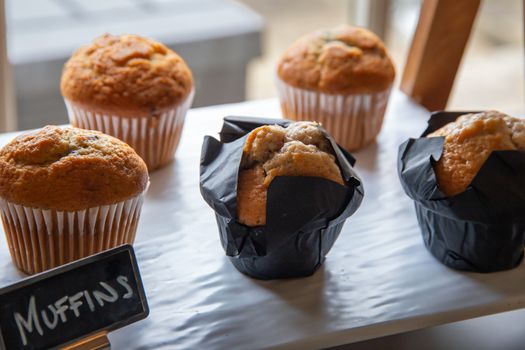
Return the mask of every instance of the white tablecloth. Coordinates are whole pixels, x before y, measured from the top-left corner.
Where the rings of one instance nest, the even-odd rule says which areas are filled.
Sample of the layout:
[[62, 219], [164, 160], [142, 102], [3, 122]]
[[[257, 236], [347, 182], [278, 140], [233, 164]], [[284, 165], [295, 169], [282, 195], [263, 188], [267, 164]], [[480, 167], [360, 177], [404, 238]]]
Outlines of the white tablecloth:
[[[410, 136], [418, 136], [425, 126], [428, 113], [399, 93], [395, 93], [389, 107], [384, 127], [376, 144], [354, 154], [357, 159], [357, 170], [364, 182], [365, 198], [359, 211], [347, 221], [338, 240], [328, 256], [323, 268], [311, 277], [291, 280], [261, 281], [251, 279], [237, 272], [225, 256], [220, 243], [213, 212], [201, 198], [198, 186], [200, 145], [205, 134], [217, 135], [225, 115], [242, 115], [277, 118], [280, 114], [276, 99], [198, 109], [190, 111], [175, 162], [151, 174], [151, 184], [144, 206], [135, 247], [151, 311], [147, 319], [112, 333], [110, 339], [115, 349], [240, 349], [273, 348], [308, 349], [327, 347], [523, 307], [525, 302], [524, 264], [511, 271], [489, 274], [464, 273], [449, 269], [438, 262], [427, 252], [422, 241], [411, 201], [402, 191], [396, 172], [397, 146]], [[0, 284], [5, 285], [23, 277], [11, 264], [3, 234], [0, 234]], [[5, 134], [0, 137], [0, 143], [5, 144], [14, 134]]]

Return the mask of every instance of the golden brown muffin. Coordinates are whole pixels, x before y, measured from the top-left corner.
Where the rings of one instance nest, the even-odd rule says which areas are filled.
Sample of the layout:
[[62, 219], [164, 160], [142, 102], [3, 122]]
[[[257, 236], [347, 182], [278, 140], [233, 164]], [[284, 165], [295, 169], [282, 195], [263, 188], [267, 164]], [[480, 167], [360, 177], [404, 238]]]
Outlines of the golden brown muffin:
[[267, 189], [273, 179], [277, 176], [310, 176], [326, 178], [345, 186], [345, 184], [329, 143], [318, 127], [318, 124], [311, 122], [299, 122], [291, 124], [286, 128], [275, 125], [267, 125], [254, 129], [248, 136], [243, 151], [243, 157], [239, 174], [237, 194], [237, 218], [240, 223], [250, 226], [266, 225], [266, 207]]
[[317, 31], [301, 38], [285, 51], [279, 62], [277, 72], [280, 79], [290, 85], [298, 88], [317, 91], [332, 94], [355, 94], [374, 93], [387, 90], [391, 85], [394, 79], [395, 71], [393, 64], [385, 49], [383, 42], [373, 33], [365, 29], [348, 26], [341, 26], [330, 30]]
[[135, 35], [127, 35], [115, 36], [106, 34], [96, 39], [92, 43], [77, 50], [66, 64], [63, 71], [61, 82], [62, 95], [68, 100], [79, 105], [83, 105], [100, 112], [112, 113], [121, 116], [146, 116], [155, 115], [180, 103], [189, 95], [193, 87], [193, 81], [191, 72], [182, 58], [161, 43]]
[[63, 211], [72, 211], [116, 203], [131, 198], [145, 191], [148, 181], [148, 172], [144, 162], [131, 147], [117, 139], [99, 132], [68, 127], [47, 126], [34, 132], [24, 134], [16, 138], [0, 150], [0, 196], [10, 202], [30, 207]]
[[525, 120], [514, 118], [496, 111], [489, 111], [481, 113], [463, 115], [453, 122], [448, 124], [428, 135], [428, 137], [445, 137], [443, 155], [434, 166], [439, 187], [445, 194], [451, 196], [463, 192], [472, 181], [484, 163], [493, 151], [502, 150], [525, 150]]

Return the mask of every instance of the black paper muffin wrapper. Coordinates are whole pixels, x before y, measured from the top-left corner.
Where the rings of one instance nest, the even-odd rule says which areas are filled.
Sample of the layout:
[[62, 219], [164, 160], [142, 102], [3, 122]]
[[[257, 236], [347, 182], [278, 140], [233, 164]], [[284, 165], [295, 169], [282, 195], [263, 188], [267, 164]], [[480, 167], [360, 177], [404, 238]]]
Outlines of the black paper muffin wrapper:
[[289, 125], [290, 121], [278, 119], [268, 119], [241, 117], [226, 117], [220, 134], [221, 141], [207, 135], [203, 143], [200, 167], [200, 187], [203, 198], [215, 211], [221, 242], [226, 254], [237, 269], [248, 276], [260, 279], [273, 279], [309, 276], [319, 268], [339, 235], [346, 219], [354, 213], [360, 205], [363, 198], [364, 192], [361, 181], [352, 167], [355, 161], [350, 154], [338, 146], [332, 137], [321, 128], [332, 145], [338, 163], [347, 187], [326, 179], [315, 177], [294, 177], [288, 176], [276, 177], [270, 184], [267, 191], [267, 218], [265, 226], [251, 227], [240, 224], [236, 219], [237, 181], [242, 152], [248, 133], [257, 127], [268, 124]]
[[436, 112], [431, 115], [428, 127], [420, 138], [408, 140], [400, 146], [398, 156], [398, 173], [403, 187], [408, 196], [414, 200], [417, 217], [425, 245], [434, 256], [445, 265], [455, 269], [480, 272], [491, 272], [509, 269], [519, 264], [523, 256], [523, 246], [525, 239], [525, 151], [493, 151], [466, 190], [454, 196], [447, 196], [439, 190], [433, 166], [443, 153], [444, 137], [427, 138], [426, 135], [453, 121], [461, 115], [474, 112]]

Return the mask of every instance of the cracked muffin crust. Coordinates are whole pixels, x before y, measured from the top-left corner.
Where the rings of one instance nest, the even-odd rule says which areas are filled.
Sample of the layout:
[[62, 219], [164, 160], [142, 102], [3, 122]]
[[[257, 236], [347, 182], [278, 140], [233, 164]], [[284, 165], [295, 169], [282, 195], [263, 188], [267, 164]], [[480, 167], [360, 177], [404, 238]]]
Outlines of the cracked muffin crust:
[[237, 218], [240, 223], [250, 226], [266, 225], [266, 209], [267, 189], [273, 179], [277, 176], [308, 176], [321, 177], [345, 185], [330, 144], [318, 127], [318, 123], [308, 122], [291, 123], [287, 128], [276, 125], [267, 125], [254, 129], [249, 135], [243, 149], [243, 155], [239, 172], [237, 195]]
[[99, 111], [129, 117], [155, 115], [180, 103], [187, 98], [193, 87], [192, 73], [182, 58], [161, 43], [135, 35], [127, 35], [115, 36], [106, 34], [94, 40], [90, 45], [79, 48], [64, 66], [61, 81], [61, 91], [63, 96], [71, 102]]
[[301, 38], [285, 51], [280, 60], [277, 69], [278, 77], [287, 84], [299, 88], [333, 94], [354, 94], [375, 93], [389, 89], [395, 77], [395, 69], [382, 41], [373, 33], [365, 29], [348, 26], [342, 26], [329, 30], [321, 30], [307, 35]]
[[451, 196], [463, 192], [470, 184], [484, 163], [493, 151], [502, 150], [525, 150], [525, 121], [496, 111], [489, 111], [475, 114], [468, 114], [461, 116], [455, 121], [446, 125], [430, 134], [426, 137], [445, 137], [443, 155], [436, 163], [434, 167], [439, 187], [446, 195]]
[[115, 138], [100, 132], [69, 127], [47, 126], [39, 130], [20, 135], [0, 150], [0, 196], [10, 202], [40, 209], [53, 209], [61, 211], [72, 211], [116, 203], [131, 198], [145, 191], [148, 181], [148, 173], [145, 163], [130, 146]]

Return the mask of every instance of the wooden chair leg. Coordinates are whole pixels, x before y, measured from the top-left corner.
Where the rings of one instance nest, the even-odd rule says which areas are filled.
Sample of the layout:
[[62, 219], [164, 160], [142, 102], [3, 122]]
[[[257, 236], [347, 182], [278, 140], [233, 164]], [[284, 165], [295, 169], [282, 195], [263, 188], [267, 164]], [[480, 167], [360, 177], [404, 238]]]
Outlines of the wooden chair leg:
[[421, 9], [419, 20], [403, 73], [401, 84], [401, 90], [429, 110], [440, 110], [445, 108], [453, 85], [456, 74], [480, 4], [480, 0], [424, 0]]
[[11, 67], [8, 61], [7, 52], [7, 39], [6, 28], [5, 5], [4, 0], [0, 0], [0, 132], [11, 131], [16, 129], [14, 88]]

